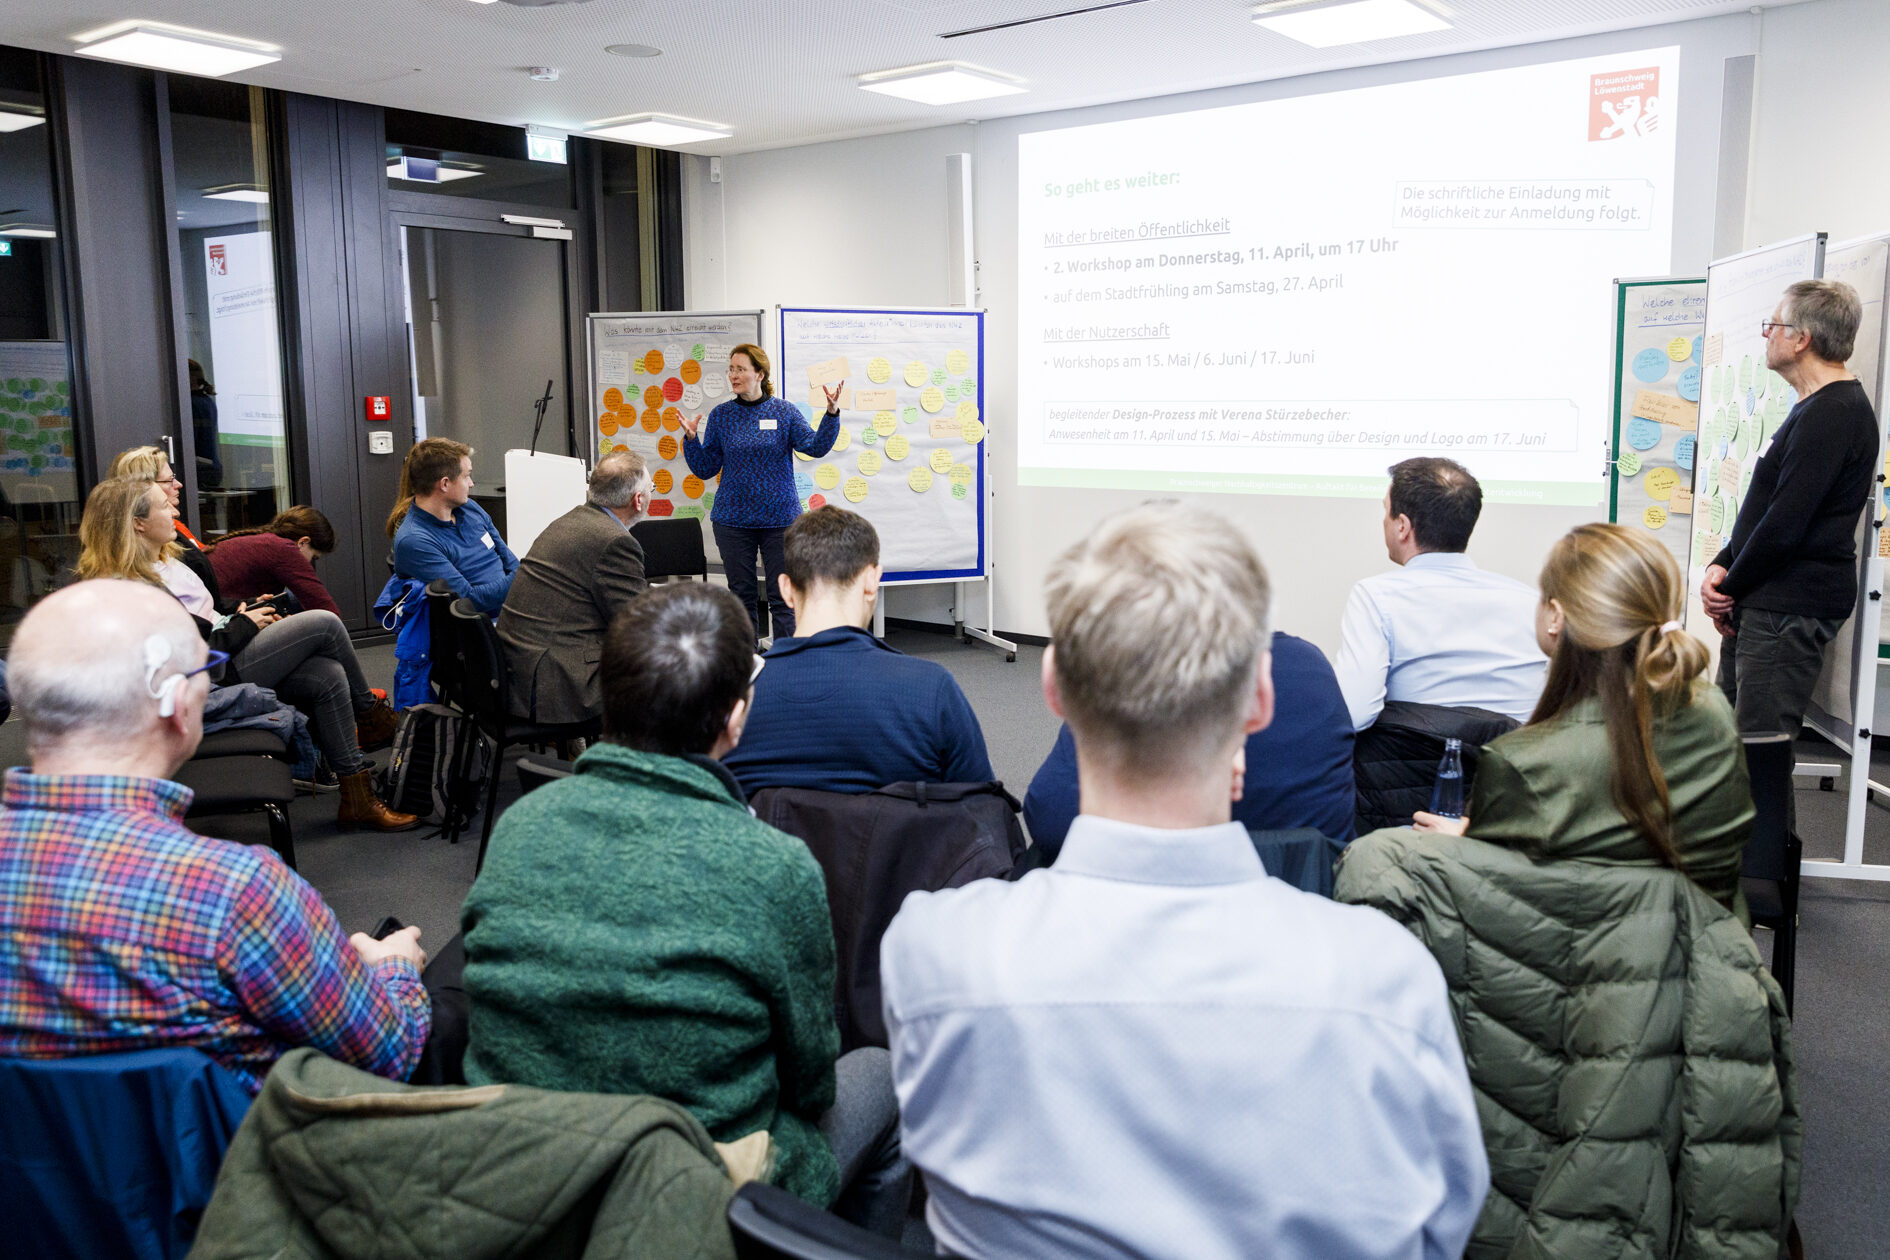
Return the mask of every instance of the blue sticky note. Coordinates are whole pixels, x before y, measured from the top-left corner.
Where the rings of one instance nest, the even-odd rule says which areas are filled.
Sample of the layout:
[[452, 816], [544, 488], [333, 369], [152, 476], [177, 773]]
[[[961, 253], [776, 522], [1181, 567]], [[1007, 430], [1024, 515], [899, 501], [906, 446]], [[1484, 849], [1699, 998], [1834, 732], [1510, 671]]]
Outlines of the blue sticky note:
[[804, 403], [796, 404], [806, 420], [811, 424], [814, 422], [815, 414], [813, 409], [810, 404]]
[[1659, 381], [1664, 377], [1671, 362], [1664, 349], [1650, 347], [1639, 352], [1635, 357], [1632, 364], [1632, 371], [1636, 378], [1644, 383], [1653, 383]]
[[1680, 397], [1691, 402], [1699, 402], [1701, 379], [1701, 369], [1697, 366], [1688, 366], [1681, 372], [1677, 387]]
[[1692, 363], [1697, 364], [1701, 363], [1703, 344], [1703, 336], [1696, 336], [1692, 341], [1692, 349], [1690, 359]]
[[812, 477], [805, 472], [797, 470], [795, 474], [795, 486], [801, 497], [805, 498], [812, 494], [815, 488]]
[[1693, 470], [1696, 445], [1696, 437], [1690, 434], [1682, 436], [1676, 443], [1674, 450], [1674, 459], [1677, 466], [1682, 469], [1689, 472]]
[[1636, 450], [1645, 451], [1657, 446], [1662, 436], [1662, 426], [1655, 422], [1641, 417], [1635, 417], [1630, 421], [1627, 431], [1627, 442]]
[[1744, 411], [1749, 414], [1756, 409], [1757, 394], [1753, 389], [1749, 388], [1746, 393], [1745, 404]]

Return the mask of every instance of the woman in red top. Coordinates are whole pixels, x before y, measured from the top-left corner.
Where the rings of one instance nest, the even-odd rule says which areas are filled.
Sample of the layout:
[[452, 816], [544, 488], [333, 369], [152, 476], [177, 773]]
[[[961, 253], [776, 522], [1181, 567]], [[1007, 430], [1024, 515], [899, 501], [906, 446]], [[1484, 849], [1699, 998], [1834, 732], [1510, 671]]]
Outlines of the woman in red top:
[[306, 610], [326, 610], [340, 616], [340, 610], [312, 567], [319, 556], [331, 553], [336, 545], [335, 530], [322, 512], [302, 504], [285, 509], [261, 528], [238, 531], [219, 539], [209, 553], [221, 591], [226, 599], [247, 601], [289, 590]]

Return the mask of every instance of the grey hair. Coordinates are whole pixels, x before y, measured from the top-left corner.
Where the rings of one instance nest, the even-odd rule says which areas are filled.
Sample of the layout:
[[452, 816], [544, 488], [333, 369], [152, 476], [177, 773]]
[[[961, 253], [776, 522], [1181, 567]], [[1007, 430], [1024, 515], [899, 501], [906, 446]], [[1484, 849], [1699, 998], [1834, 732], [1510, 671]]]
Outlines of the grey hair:
[[591, 505], [618, 511], [628, 506], [638, 491], [644, 488], [648, 472], [644, 459], [638, 452], [619, 446], [601, 458], [590, 476], [586, 499]]
[[[78, 583], [46, 598], [25, 616], [12, 639], [7, 688], [25, 723], [29, 750], [36, 752], [87, 737], [121, 744], [156, 720], [158, 704], [151, 691], [166, 678], [193, 668], [203, 657], [203, 642], [191, 619], [167, 592], [144, 583], [100, 578]], [[154, 671], [147, 657], [147, 641], [158, 662]]]
[[1263, 563], [1243, 535], [1222, 517], [1172, 502], [1153, 502], [1114, 517], [1055, 561], [1047, 578], [1046, 593], [1058, 693], [1075, 734], [1102, 755], [1139, 779], [1159, 778], [1193, 764], [1238, 730], [1263, 654], [1270, 648], [1270, 587]]
[[1816, 279], [1796, 282], [1785, 290], [1784, 311], [1790, 324], [1809, 336], [1811, 351], [1821, 359], [1840, 364], [1847, 362], [1854, 351], [1856, 335], [1862, 319], [1862, 302], [1856, 290], [1849, 285], [1838, 281]]

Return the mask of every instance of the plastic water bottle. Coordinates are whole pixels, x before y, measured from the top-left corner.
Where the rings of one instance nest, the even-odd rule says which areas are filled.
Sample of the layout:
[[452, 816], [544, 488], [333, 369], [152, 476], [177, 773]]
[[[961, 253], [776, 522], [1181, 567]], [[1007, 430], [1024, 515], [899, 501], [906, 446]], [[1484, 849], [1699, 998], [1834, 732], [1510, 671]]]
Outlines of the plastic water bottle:
[[1462, 816], [1464, 806], [1463, 789], [1464, 778], [1461, 751], [1461, 740], [1448, 737], [1444, 755], [1439, 764], [1431, 799], [1430, 812], [1441, 817], [1457, 818]]

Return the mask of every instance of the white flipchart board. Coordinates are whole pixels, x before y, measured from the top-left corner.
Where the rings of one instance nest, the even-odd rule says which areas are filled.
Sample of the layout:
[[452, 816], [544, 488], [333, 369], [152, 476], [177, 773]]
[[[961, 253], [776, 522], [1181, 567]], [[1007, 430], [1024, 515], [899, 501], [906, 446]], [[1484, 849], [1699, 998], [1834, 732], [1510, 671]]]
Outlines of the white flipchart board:
[[587, 481], [585, 465], [579, 459], [514, 448], [506, 452], [506, 542], [517, 556], [525, 557], [536, 538], [549, 523], [584, 501]]

